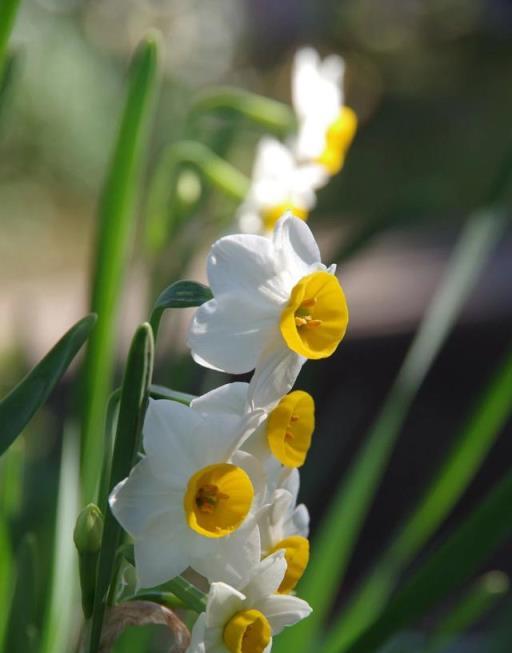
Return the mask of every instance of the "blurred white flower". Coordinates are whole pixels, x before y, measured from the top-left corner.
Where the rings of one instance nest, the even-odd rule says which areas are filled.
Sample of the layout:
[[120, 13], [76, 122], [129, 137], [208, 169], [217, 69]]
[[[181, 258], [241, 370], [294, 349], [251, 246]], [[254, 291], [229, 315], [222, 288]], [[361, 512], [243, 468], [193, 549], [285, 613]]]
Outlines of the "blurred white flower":
[[344, 337], [348, 322], [348, 309], [342, 288], [334, 275], [335, 265], [328, 268], [322, 264], [317, 244], [310, 230], [304, 222], [288, 214], [278, 221], [271, 240], [261, 236], [244, 234], [227, 236], [217, 241], [210, 250], [207, 268], [209, 283], [215, 298], [201, 305], [196, 312], [189, 331], [188, 342], [195, 361], [207, 367], [235, 374], [245, 373], [257, 368], [249, 388], [249, 401], [256, 407], [266, 406], [291, 389], [306, 358], [318, 359], [330, 356]]
[[311, 614], [311, 608], [307, 602], [295, 597], [276, 593], [285, 575], [286, 565], [283, 551], [279, 551], [263, 560], [254, 571], [250, 581], [239, 590], [221, 582], [212, 583], [208, 596], [206, 611], [199, 616], [193, 628], [189, 653], [270, 653], [272, 646], [272, 638], [286, 627], [294, 624]]
[[322, 166], [315, 164], [298, 164], [289, 148], [274, 138], [265, 137], [258, 143], [252, 174], [250, 191], [237, 213], [237, 218], [240, 229], [245, 233], [260, 233], [268, 235], [285, 212], [289, 211], [302, 220], [306, 220], [310, 211], [316, 204], [315, 190], [326, 182], [326, 172]]
[[152, 587], [177, 576], [190, 566], [210, 580], [242, 578], [260, 558], [259, 532], [254, 522], [255, 511], [261, 507], [265, 489], [261, 467], [255, 458], [246, 452], [237, 451], [238, 444], [253, 427], [255, 417], [249, 414], [244, 421], [225, 415], [204, 417], [195, 410], [168, 400], [151, 400], [146, 415], [143, 432], [144, 456], [127, 478], [116, 486], [110, 496], [110, 506], [115, 517], [134, 540], [135, 563], [139, 587]]
[[354, 137], [357, 126], [357, 118], [353, 110], [345, 106], [342, 87], [345, 67], [343, 59], [336, 55], [331, 55], [322, 60], [314, 49], [308, 47], [298, 51], [295, 56], [292, 74], [292, 100], [299, 124], [298, 132], [295, 143], [295, 152], [299, 162], [314, 162], [323, 166], [330, 175], [336, 174], [343, 166], [346, 153]]

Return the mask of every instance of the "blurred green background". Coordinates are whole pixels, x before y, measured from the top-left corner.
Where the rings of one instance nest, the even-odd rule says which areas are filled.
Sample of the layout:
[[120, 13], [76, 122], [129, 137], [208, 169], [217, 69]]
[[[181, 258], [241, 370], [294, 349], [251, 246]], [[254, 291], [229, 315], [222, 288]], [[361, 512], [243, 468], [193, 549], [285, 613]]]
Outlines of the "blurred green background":
[[[334, 51], [347, 58], [346, 99], [360, 117], [360, 128], [343, 171], [321, 192], [310, 222], [327, 260], [338, 260], [351, 311], [351, 325], [345, 343], [330, 360], [307, 365], [298, 384], [314, 394], [319, 414], [317, 436], [303, 474], [303, 499], [309, 506], [315, 528], [386, 395], [442, 274], [461, 226], [472, 212], [484, 206], [512, 142], [512, 4], [504, 0], [330, 0], [208, 0], [23, 0], [13, 34], [9, 84], [0, 105], [0, 396], [4, 394], [87, 309], [97, 205], [122, 106], [128, 61], [137, 43], [150, 27], [162, 32], [163, 77], [139, 207], [138, 227], [125, 288], [116, 349], [120, 366], [136, 324], [145, 319], [158, 291], [174, 280], [176, 257], [186, 256], [190, 242], [200, 240], [203, 250], [186, 268], [186, 276], [204, 281], [204, 255], [211, 240], [228, 228], [237, 204], [210, 192], [199, 202], [184, 235], [164, 249], [156, 274], [143, 249], [148, 184], [165, 147], [186, 134], [188, 110], [197, 94], [213, 85], [227, 84], [290, 102], [290, 63], [296, 48], [311, 43], [324, 55]], [[434, 472], [460, 423], [506, 350], [512, 330], [512, 236], [510, 228], [501, 239], [409, 413], [391, 463], [360, 536], [339, 600], [341, 605]], [[76, 366], [30, 427], [25, 441], [31, 463], [23, 491], [28, 500], [13, 532], [21, 535], [30, 523], [48, 531], [45, 546], [50, 549], [52, 524], [47, 517], [56, 492], [59, 446], [64, 414], [74, 402], [69, 388]], [[206, 374], [190, 362], [182, 339], [189, 313], [165, 317], [158, 347], [156, 381], [196, 394], [221, 383], [220, 375]], [[203, 121], [202, 139], [249, 175], [256, 142], [264, 131], [245, 123], [236, 124], [222, 117]], [[508, 469], [512, 451], [509, 424], [444, 529], [468, 513], [498, 476]], [[511, 548], [499, 552], [489, 565], [512, 573]], [[481, 623], [477, 623], [461, 650], [477, 651]], [[182, 182], [193, 197], [203, 182], [192, 173]]]

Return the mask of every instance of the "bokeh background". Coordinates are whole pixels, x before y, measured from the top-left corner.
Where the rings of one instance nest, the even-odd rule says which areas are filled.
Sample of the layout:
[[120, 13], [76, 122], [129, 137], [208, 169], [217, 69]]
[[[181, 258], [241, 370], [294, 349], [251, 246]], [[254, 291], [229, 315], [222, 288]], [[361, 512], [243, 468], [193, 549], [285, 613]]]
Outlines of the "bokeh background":
[[[319, 418], [316, 438], [303, 475], [302, 498], [308, 503], [315, 527], [388, 391], [432, 295], [441, 280], [458, 233], [469, 216], [487, 205], [489, 194], [512, 143], [512, 4], [506, 0], [237, 0], [23, 0], [12, 40], [14, 57], [8, 94], [0, 110], [0, 395], [4, 394], [87, 309], [97, 205], [123, 100], [128, 61], [139, 39], [152, 27], [161, 31], [164, 53], [163, 76], [146, 175], [150, 177], [165, 146], [183, 137], [188, 107], [201, 90], [226, 83], [289, 103], [291, 61], [296, 48], [310, 43], [323, 54], [341, 53], [347, 60], [346, 98], [360, 118], [360, 128], [343, 170], [323, 191], [310, 220], [327, 260], [338, 261], [352, 316], [347, 338], [332, 359], [307, 365], [298, 384], [316, 396]], [[512, 233], [509, 229], [500, 241], [410, 411], [392, 461], [364, 527], [339, 599], [341, 604], [431, 476], [486, 380], [506, 351], [512, 331]], [[31, 426], [26, 440], [33, 470], [24, 491], [34, 499], [22, 519], [44, 524], [45, 512], [56, 491], [56, 472], [63, 415], [74, 399], [68, 389], [77, 371], [76, 366]], [[116, 345], [120, 367], [135, 326], [146, 317], [157, 290], [143, 253], [146, 184], [139, 200], [139, 232], [134, 241]], [[194, 394], [222, 383], [221, 375], [207, 374], [189, 362], [182, 338], [189, 314], [164, 318], [157, 356], [157, 381]], [[201, 251], [186, 269], [187, 276], [204, 281], [204, 253], [213, 236], [226, 230], [237, 205], [212, 193], [197, 205], [189, 230]], [[510, 424], [445, 527], [467, 514], [512, 460]], [[228, 159], [249, 175], [255, 146], [263, 130], [244, 124], [231, 137]], [[173, 280], [173, 258], [188, 243], [179, 241], [163, 251], [159, 277], [165, 286]], [[222, 122], [212, 121], [204, 130], [205, 141], [222, 151]], [[488, 564], [512, 572], [510, 546]], [[192, 172], [183, 180], [188, 193], [199, 192], [201, 183]], [[478, 628], [464, 645], [475, 646]]]

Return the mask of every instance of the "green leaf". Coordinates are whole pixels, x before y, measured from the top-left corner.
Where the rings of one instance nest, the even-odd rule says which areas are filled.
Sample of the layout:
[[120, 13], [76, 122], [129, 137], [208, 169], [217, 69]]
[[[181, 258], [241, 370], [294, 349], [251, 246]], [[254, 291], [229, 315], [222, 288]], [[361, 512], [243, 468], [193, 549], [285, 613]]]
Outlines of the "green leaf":
[[15, 576], [14, 572], [10, 536], [8, 525], [3, 513], [0, 513], [0, 604], [2, 608], [0, 611], [0, 652], [6, 651], [7, 653], [8, 649], [4, 647], [5, 636], [7, 629], [9, 619], [12, 596], [12, 587], [14, 583]]
[[182, 308], [197, 307], [213, 298], [211, 290], [206, 286], [200, 283], [192, 281], [179, 281], [172, 284], [161, 293], [157, 299], [153, 308], [150, 321], [155, 338], [155, 340], [157, 335], [161, 318], [164, 311], [171, 308]]
[[0, 80], [2, 80], [7, 57], [7, 47], [9, 38], [14, 25], [17, 12], [20, 4], [20, 0], [3, 0], [0, 4]]
[[205, 611], [206, 607], [207, 596], [194, 585], [181, 576], [178, 576], [166, 583], [161, 588], [171, 592], [184, 602], [186, 606], [198, 613]]
[[437, 626], [429, 638], [429, 644], [425, 653], [441, 653], [447, 650], [449, 644], [457, 639], [459, 635], [479, 622], [506, 594], [509, 589], [509, 580], [506, 574], [500, 571], [491, 571], [478, 578], [475, 582], [463, 595], [459, 601], [448, 613]]
[[88, 347], [84, 375], [84, 388], [82, 470], [83, 491], [85, 503], [95, 499], [100, 469], [97, 463], [97, 453], [101, 448], [105, 406], [110, 393], [115, 354], [115, 333], [120, 297], [127, 258], [131, 248], [135, 222], [135, 202], [147, 146], [152, 104], [157, 78], [157, 44], [153, 37], [147, 37], [136, 52], [131, 66], [126, 101], [112, 160], [100, 202], [98, 231], [93, 275], [91, 304], [98, 315], [98, 325]]
[[292, 650], [296, 653], [308, 651], [324, 629], [324, 624], [336, 593], [342, 580], [362, 526], [384, 473], [407, 412], [416, 394], [467, 298], [479, 273], [503, 231], [508, 216], [502, 211], [491, 211], [478, 214], [468, 222], [458, 242], [441, 286], [434, 297], [384, 405], [327, 513], [312, 548], [314, 553], [299, 588], [299, 594], [311, 603], [314, 609], [311, 616], [293, 628], [285, 631], [278, 642], [278, 651]]
[[0, 455], [8, 448], [25, 427], [35, 413], [46, 401], [51, 392], [64, 373], [71, 362], [88, 337], [96, 321], [96, 315], [89, 315], [78, 322], [65, 334], [53, 348], [0, 403]]
[[388, 604], [378, 620], [348, 649], [349, 653], [371, 653], [376, 650], [404, 627], [409, 626], [425, 615], [452, 592], [460, 588], [496, 548], [505, 543], [512, 534], [512, 520], [507, 518], [512, 500], [512, 472], [508, 472], [506, 476], [493, 488], [479, 505], [447, 539], [431, 553], [418, 570]]
[[[138, 328], [133, 339], [129, 354], [122, 386], [118, 421], [110, 474], [109, 491], [129, 474], [140, 446], [140, 436], [152, 373], [154, 348], [152, 332], [149, 324], [143, 324]], [[122, 532], [121, 528], [108, 507], [104, 512], [104, 528], [98, 564], [95, 598], [92, 618], [89, 653], [96, 653], [99, 646], [104, 616], [110, 588], [112, 592], [116, 574], [115, 563]]]
[[407, 522], [397, 532], [371, 573], [343, 610], [338, 620], [329, 632], [324, 651], [339, 651], [348, 646], [374, 619], [385, 606], [399, 576], [452, 509], [473, 478], [490, 448], [495, 441], [512, 409], [512, 399], [510, 389], [512, 385], [512, 349], [496, 372], [475, 408], [453, 444], [440, 469], [435, 473], [420, 502]]
[[38, 550], [35, 536], [31, 532], [22, 539], [16, 558], [16, 578], [14, 586], [7, 640], [7, 651], [21, 651], [29, 653], [36, 650], [34, 643], [36, 636], [36, 611], [35, 598], [37, 594], [37, 562]]
[[191, 116], [196, 119], [200, 116], [206, 114], [218, 114], [230, 116], [239, 115], [256, 124], [281, 135], [285, 135], [296, 128], [296, 119], [293, 111], [289, 106], [272, 99], [235, 88], [225, 87], [218, 87], [206, 91], [196, 100], [191, 109]]
[[185, 167], [191, 168], [199, 173], [201, 177], [224, 194], [237, 202], [241, 202], [247, 194], [250, 183], [245, 175], [206, 146], [196, 141], [181, 141], [170, 145], [164, 151], [151, 181], [146, 212], [146, 246], [150, 253], [159, 252], [165, 245], [176, 226], [175, 221], [180, 213], [180, 203], [177, 194], [177, 184], [179, 176]]
[[78, 574], [73, 537], [73, 532], [79, 506], [79, 457], [78, 434], [71, 429], [66, 429], [63, 440], [57, 504], [57, 510], [51, 580], [47, 593], [49, 597], [41, 636], [40, 653], [67, 653], [72, 650], [75, 631], [76, 606], [79, 602], [78, 589]]

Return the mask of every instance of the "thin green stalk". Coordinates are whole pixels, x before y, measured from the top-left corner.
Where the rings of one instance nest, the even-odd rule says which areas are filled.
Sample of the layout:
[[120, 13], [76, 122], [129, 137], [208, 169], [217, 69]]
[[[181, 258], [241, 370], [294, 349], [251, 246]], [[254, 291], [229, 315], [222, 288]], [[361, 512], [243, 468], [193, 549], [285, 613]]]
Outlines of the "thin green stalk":
[[75, 609], [79, 603], [77, 569], [73, 536], [73, 532], [78, 511], [79, 499], [79, 465], [78, 434], [69, 428], [64, 434], [59, 485], [58, 491], [54, 549], [52, 565], [52, 572], [46, 613], [42, 631], [40, 653], [68, 653], [72, 648], [72, 637], [77, 615]]
[[110, 394], [116, 347], [115, 333], [119, 304], [127, 257], [131, 249], [135, 220], [135, 202], [147, 146], [152, 107], [157, 81], [157, 43], [153, 37], [147, 37], [136, 51], [131, 67], [125, 106], [109, 171], [102, 194], [99, 210], [99, 220], [93, 277], [91, 303], [98, 315], [98, 325], [88, 347], [84, 373], [84, 394], [82, 448], [82, 476], [84, 502], [95, 501], [101, 467], [97, 465], [97, 452], [102, 450], [102, 442], [105, 405]]
[[181, 141], [170, 145], [164, 150], [151, 182], [146, 210], [146, 248], [152, 254], [161, 250], [165, 245], [176, 227], [175, 221], [179, 220], [180, 210], [176, 189], [178, 177], [184, 166], [191, 167], [195, 170], [211, 184], [227, 196], [240, 203], [245, 197], [249, 187], [249, 180], [236, 168], [220, 157], [205, 145], [194, 141]]
[[331, 605], [345, 574], [348, 563], [364, 521], [384, 473], [407, 412], [431, 365], [451, 329], [479, 274], [503, 231], [506, 221], [504, 213], [500, 211], [489, 211], [477, 215], [468, 222], [458, 242], [441, 285], [432, 301], [382, 409], [329, 509], [313, 545], [314, 554], [298, 592], [315, 607], [313, 614], [295, 627], [284, 632], [277, 647], [279, 651], [293, 650], [298, 653], [310, 650], [321, 635]]
[[512, 409], [512, 348], [485, 389], [480, 400], [456, 439], [440, 470], [436, 471], [431, 482], [410, 518], [398, 531], [368, 577], [335, 622], [328, 634], [325, 649], [327, 653], [343, 650], [372, 622], [385, 606], [398, 577], [450, 512], [473, 478], [490, 448], [494, 443]]
[[3, 78], [4, 70], [6, 64], [7, 54], [7, 47], [10, 35], [14, 26], [16, 15], [20, 4], [20, 0], [3, 0], [0, 4], [0, 80]]

